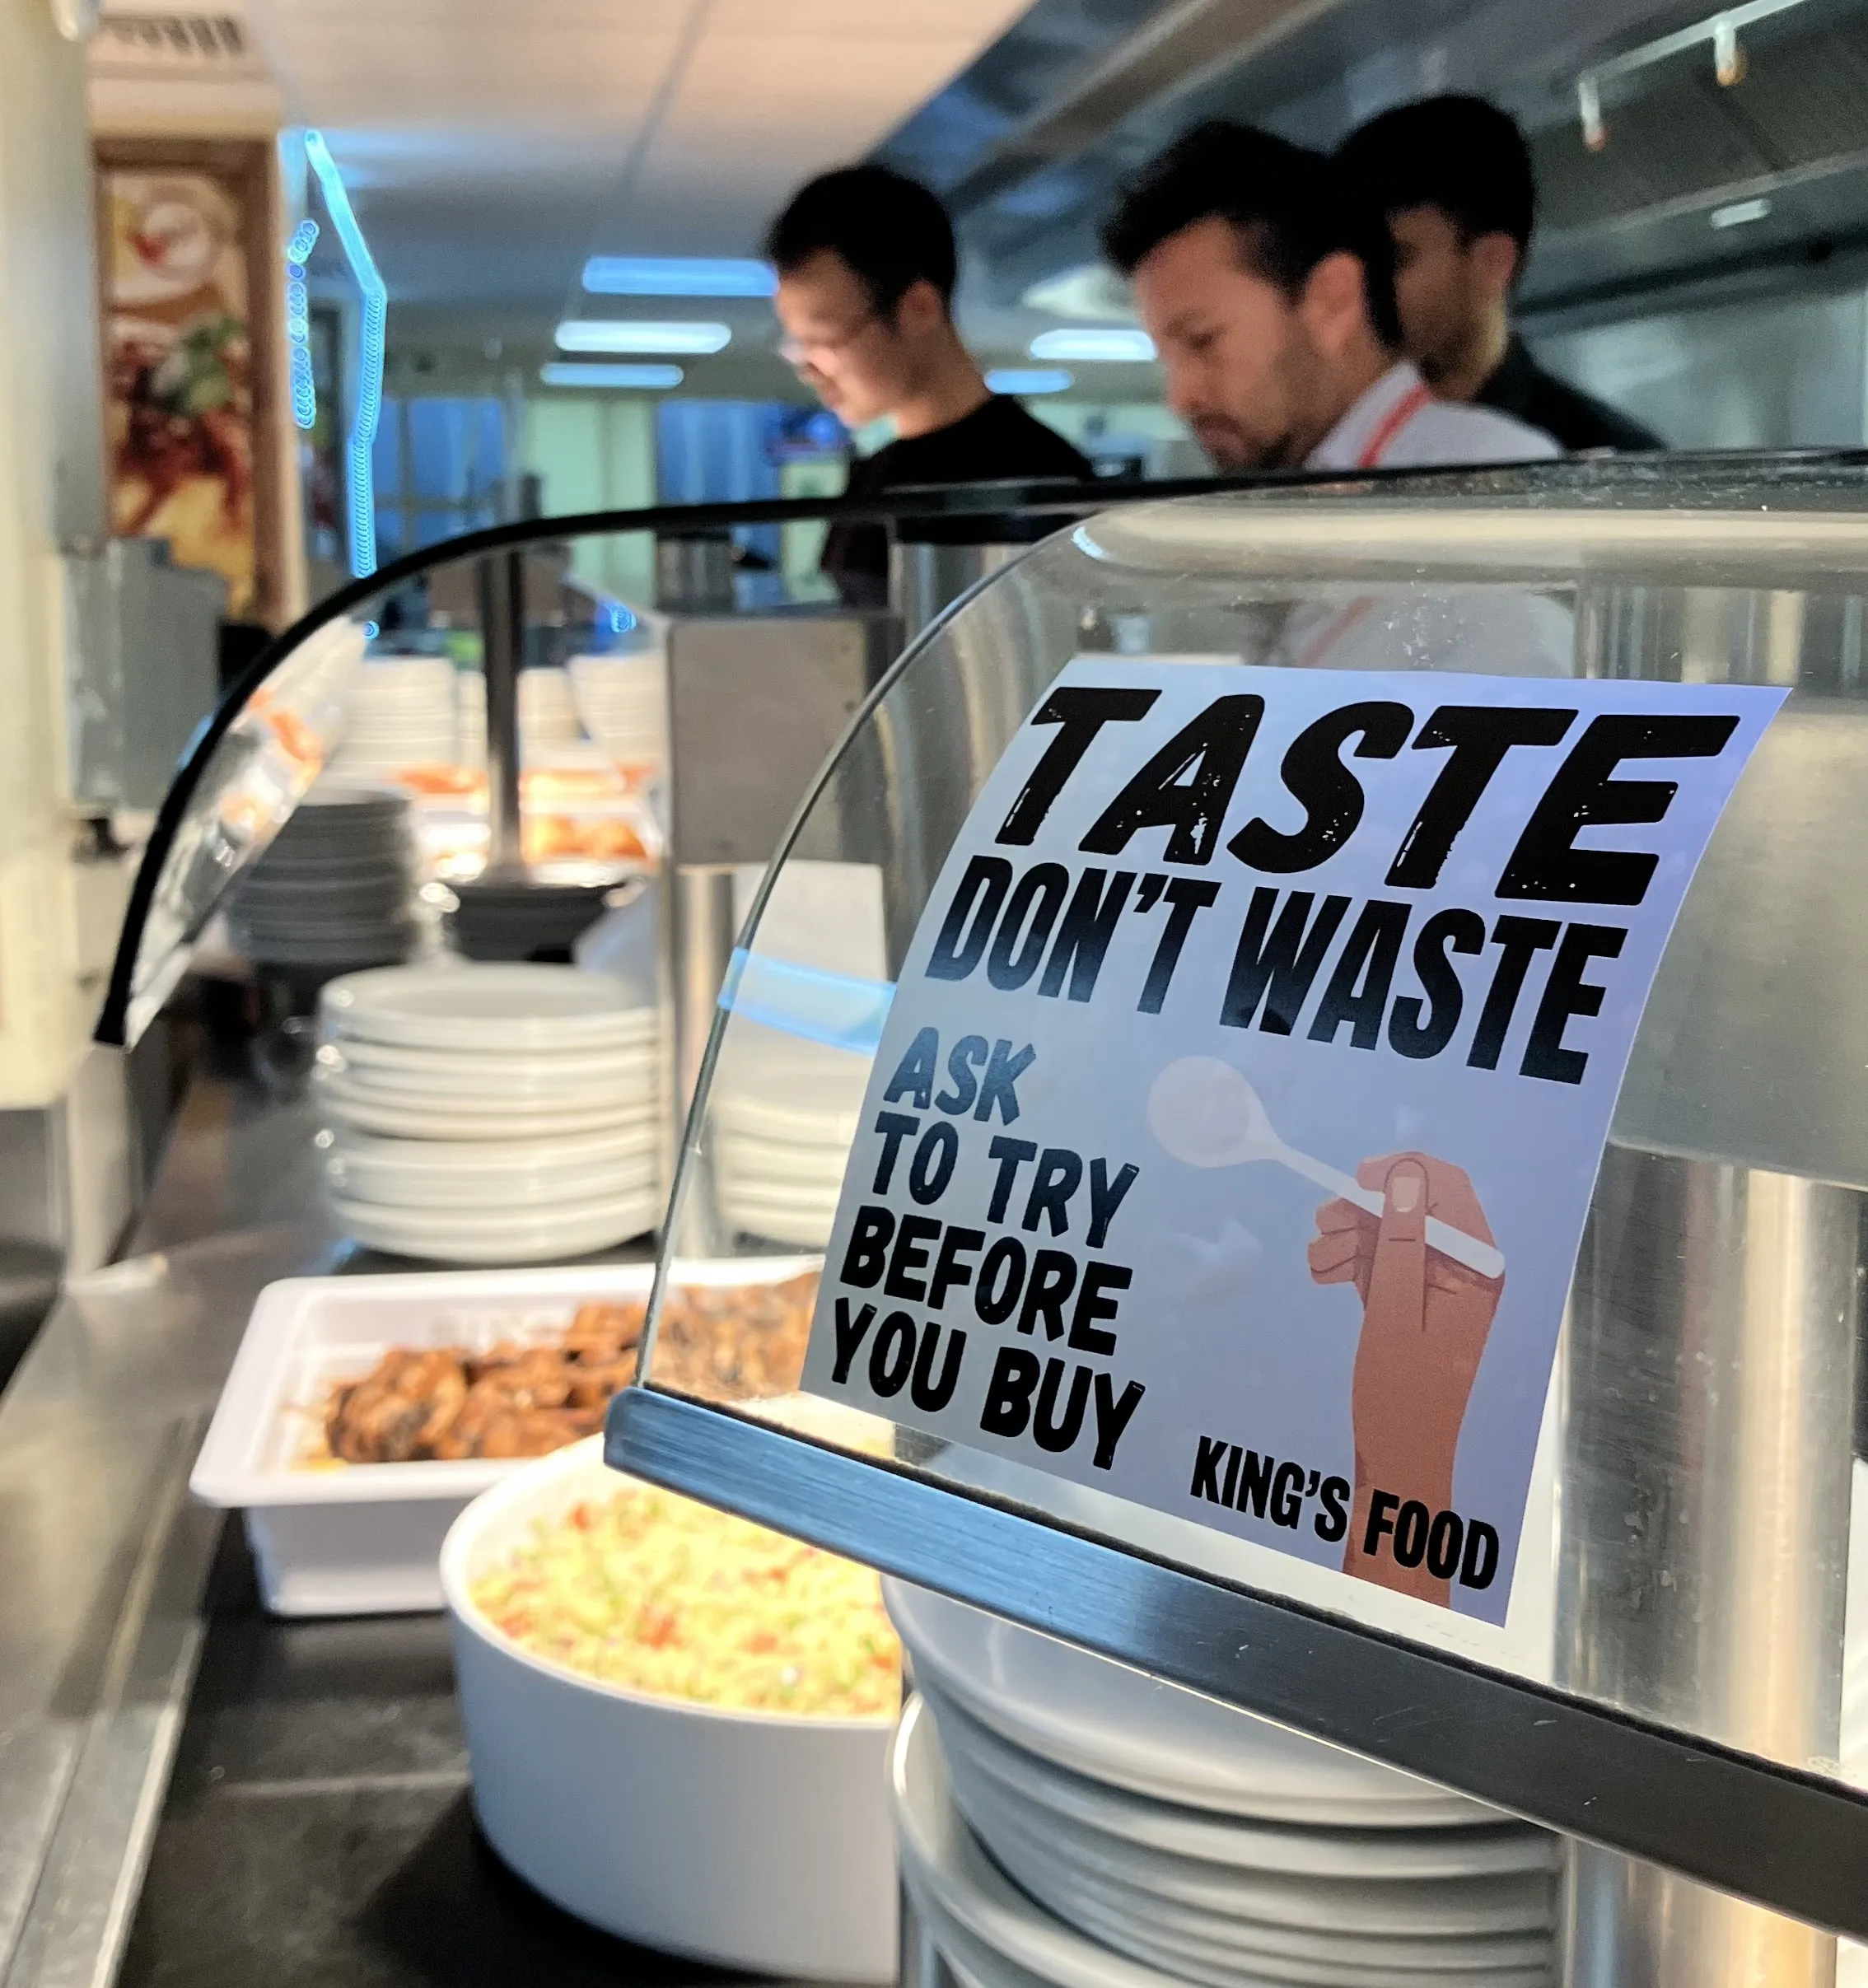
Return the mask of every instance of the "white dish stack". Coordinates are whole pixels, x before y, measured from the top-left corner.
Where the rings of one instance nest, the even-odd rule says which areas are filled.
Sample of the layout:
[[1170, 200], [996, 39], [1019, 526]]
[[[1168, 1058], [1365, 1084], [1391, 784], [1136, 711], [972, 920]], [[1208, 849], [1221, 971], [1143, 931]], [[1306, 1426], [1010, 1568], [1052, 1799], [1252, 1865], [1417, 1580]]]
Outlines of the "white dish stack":
[[464, 768], [477, 770], [485, 768], [487, 748], [487, 710], [484, 677], [477, 669], [459, 671], [455, 684], [456, 712], [456, 760]]
[[577, 710], [586, 730], [611, 762], [648, 780], [661, 772], [666, 754], [666, 722], [663, 657], [656, 651], [628, 655], [577, 657], [568, 665], [568, 674]]
[[356, 1240], [404, 1255], [455, 1263], [521, 1263], [588, 1253], [652, 1230], [661, 1215], [662, 1086], [659, 1022], [655, 1010], [632, 1006], [623, 982], [565, 965], [452, 964], [349, 975], [325, 987], [320, 1001], [322, 1043], [313, 1077], [327, 1197], [336, 1219]]
[[322, 780], [303, 799], [236, 889], [226, 915], [230, 936], [241, 954], [264, 964], [306, 969], [346, 969], [399, 961], [407, 956], [414, 941], [414, 855], [407, 797], [387, 789], [334, 785]]
[[517, 708], [523, 760], [553, 748], [579, 744], [582, 735], [570, 679], [563, 668], [535, 668], [521, 670], [517, 680]]
[[905, 1715], [891, 1771], [904, 1880], [935, 1944], [971, 1988], [1258, 1988], [1271, 1982], [1347, 1988], [1549, 1988], [1556, 1977], [1557, 1838], [1459, 1796], [940, 1597], [890, 1580], [886, 1599], [912, 1659], [919, 1700]]
[[456, 694], [455, 667], [443, 657], [399, 657], [367, 661], [356, 670], [350, 680], [345, 730], [331, 768], [341, 778], [385, 778], [410, 766], [454, 763], [456, 755]]
[[843, 1052], [744, 1022], [724, 1044], [709, 1099], [716, 1189], [720, 1212], [735, 1230], [813, 1251], [827, 1246], [849, 1152], [858, 1127], [867, 1066]]

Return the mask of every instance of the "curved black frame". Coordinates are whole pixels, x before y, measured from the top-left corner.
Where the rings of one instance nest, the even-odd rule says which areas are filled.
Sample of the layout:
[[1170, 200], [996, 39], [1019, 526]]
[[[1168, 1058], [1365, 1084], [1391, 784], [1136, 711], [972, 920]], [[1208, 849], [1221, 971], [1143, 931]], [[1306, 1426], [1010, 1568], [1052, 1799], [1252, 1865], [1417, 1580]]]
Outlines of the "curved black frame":
[[869, 498], [772, 500], [600, 511], [512, 521], [464, 534], [404, 557], [326, 595], [265, 646], [230, 688], [192, 738], [157, 813], [128, 901], [108, 986], [92, 1038], [100, 1045], [124, 1048], [134, 966], [156, 883], [205, 767], [236, 717], [272, 673], [312, 634], [362, 603], [443, 566], [492, 553], [585, 536], [732, 528], [770, 523], [892, 522], [904, 518], [1021, 513], [1055, 514], [1061, 524], [1118, 503], [1205, 495], [1417, 489], [1425, 493], [1481, 475], [1530, 474], [1553, 488], [1594, 485], [1607, 494], [1694, 471], [1755, 478], [1758, 472], [1829, 474], [1852, 469], [1868, 472], [1868, 449], [1811, 449], [1785, 451], [1709, 451], [1595, 460], [1569, 458], [1520, 464], [1457, 464], [1394, 470], [1262, 472], [1233, 477], [1143, 480], [1000, 482], [901, 491]]

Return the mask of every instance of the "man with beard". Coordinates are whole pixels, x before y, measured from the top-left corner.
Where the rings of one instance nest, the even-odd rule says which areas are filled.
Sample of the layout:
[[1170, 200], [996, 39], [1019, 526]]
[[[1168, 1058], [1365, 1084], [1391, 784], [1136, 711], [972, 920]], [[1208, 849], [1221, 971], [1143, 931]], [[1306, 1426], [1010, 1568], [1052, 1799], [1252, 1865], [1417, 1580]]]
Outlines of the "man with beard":
[[1369, 469], [1526, 461], [1560, 453], [1548, 435], [1491, 410], [1436, 401], [1414, 365], [1402, 357], [1390, 241], [1382, 214], [1360, 198], [1326, 157], [1253, 128], [1218, 121], [1199, 126], [1156, 159], [1130, 186], [1102, 232], [1105, 253], [1132, 281], [1137, 307], [1166, 371], [1168, 399], [1219, 469]]

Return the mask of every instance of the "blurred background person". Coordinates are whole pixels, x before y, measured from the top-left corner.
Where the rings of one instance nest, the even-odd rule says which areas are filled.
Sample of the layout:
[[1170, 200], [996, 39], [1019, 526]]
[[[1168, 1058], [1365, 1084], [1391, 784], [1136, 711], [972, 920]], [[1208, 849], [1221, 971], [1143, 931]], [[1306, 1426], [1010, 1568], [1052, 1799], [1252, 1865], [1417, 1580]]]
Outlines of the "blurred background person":
[[1567, 450], [1660, 449], [1660, 436], [1609, 405], [1568, 385], [1540, 367], [1510, 324], [1511, 296], [1525, 264], [1535, 217], [1535, 185], [1529, 151], [1514, 119], [1497, 106], [1471, 96], [1443, 95], [1385, 112], [1355, 131], [1338, 151], [1338, 164], [1387, 219], [1394, 245], [1394, 285], [1405, 349], [1436, 393], [1448, 399], [1489, 407], [1549, 433]]
[[1165, 372], [1168, 400], [1219, 469], [1362, 469], [1540, 460], [1561, 452], [1548, 436], [1499, 413], [1437, 401], [1414, 366], [1401, 356], [1389, 239], [1379, 211], [1362, 203], [1327, 157], [1255, 129], [1217, 120], [1197, 128], [1157, 157], [1129, 187], [1102, 231], [1105, 254], [1131, 281], [1138, 314], [1155, 342]]
[[[879, 166], [861, 164], [809, 181], [769, 228], [764, 248], [778, 275], [775, 305], [785, 335], [781, 349], [823, 402], [852, 430], [886, 417], [895, 428], [892, 441], [851, 465], [846, 493], [869, 496], [902, 488], [1002, 479], [1089, 478], [1093, 465], [1072, 445], [1011, 399], [992, 393], [951, 321], [957, 264], [953, 226], [939, 199], [916, 181]], [[885, 605], [888, 575], [887, 530], [881, 525], [838, 524], [829, 534], [821, 564], [848, 605]]]

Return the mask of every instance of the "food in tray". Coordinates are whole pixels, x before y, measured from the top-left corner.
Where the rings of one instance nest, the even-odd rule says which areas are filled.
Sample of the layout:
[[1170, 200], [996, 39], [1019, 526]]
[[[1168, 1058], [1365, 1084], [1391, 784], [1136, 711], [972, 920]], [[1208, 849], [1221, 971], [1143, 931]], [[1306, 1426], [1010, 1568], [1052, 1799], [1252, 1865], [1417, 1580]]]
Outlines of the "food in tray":
[[533, 1655], [627, 1689], [727, 1709], [843, 1718], [891, 1717], [900, 1706], [900, 1646], [882, 1606], [876, 1573], [746, 1521], [656, 1489], [633, 1486], [608, 1499], [580, 1501], [556, 1519], [539, 1522], [531, 1541], [473, 1586], [472, 1600], [493, 1624]]
[[707, 1399], [731, 1401], [771, 1398], [795, 1392], [800, 1383], [817, 1291], [818, 1275], [814, 1270], [782, 1281], [732, 1286], [691, 1286], [670, 1291], [665, 1304], [650, 1377], [656, 1385]]
[[[598, 1430], [611, 1397], [633, 1377], [647, 1309], [643, 1300], [591, 1301], [578, 1308], [568, 1328], [555, 1341], [529, 1345], [507, 1342], [480, 1353], [460, 1346], [390, 1348], [366, 1375], [334, 1388], [323, 1409], [321, 1437], [301, 1460], [306, 1466], [521, 1458], [547, 1454]], [[818, 1283], [815, 1271], [777, 1283], [677, 1286], [665, 1300], [653, 1378], [661, 1384], [712, 1400], [740, 1400], [793, 1393], [800, 1379]]]

